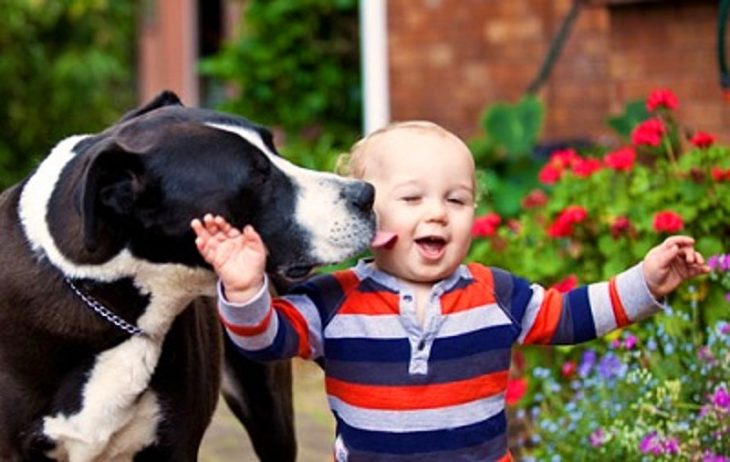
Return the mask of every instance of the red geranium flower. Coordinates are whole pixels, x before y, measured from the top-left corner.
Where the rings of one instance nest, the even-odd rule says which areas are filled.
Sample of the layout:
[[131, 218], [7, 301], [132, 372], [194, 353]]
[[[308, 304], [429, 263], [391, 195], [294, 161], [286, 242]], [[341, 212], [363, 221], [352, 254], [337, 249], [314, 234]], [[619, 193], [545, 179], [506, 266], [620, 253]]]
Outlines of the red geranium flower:
[[522, 207], [526, 209], [535, 208], [540, 207], [548, 203], [548, 196], [543, 190], [539, 189], [533, 189], [522, 201]]
[[562, 293], [566, 293], [573, 289], [577, 287], [578, 283], [577, 275], [572, 274], [550, 286], [550, 289], [554, 289], [558, 290], [558, 292]]
[[699, 148], [707, 148], [713, 145], [716, 139], [713, 135], [699, 130], [695, 132], [690, 141], [693, 145]]
[[506, 403], [509, 405], [513, 405], [520, 401], [527, 391], [528, 383], [526, 378], [520, 377], [521, 378], [510, 379], [508, 380], [506, 393], [505, 396]]
[[632, 133], [632, 143], [635, 145], [647, 145], [656, 147], [660, 144], [663, 136], [666, 131], [664, 124], [659, 118], [652, 118], [643, 122], [636, 127]]
[[730, 181], [730, 168], [726, 169], [717, 166], [713, 166], [711, 170], [711, 175], [713, 179], [718, 182], [725, 181]]
[[572, 205], [565, 208], [548, 228], [548, 235], [552, 237], [566, 237], [571, 235], [573, 230], [573, 225], [582, 221], [587, 217], [587, 212], [585, 208], [576, 205]]
[[673, 233], [682, 230], [684, 226], [684, 224], [681, 216], [675, 212], [667, 210], [656, 213], [654, 217], [653, 226], [656, 232], [662, 232]]
[[620, 216], [615, 218], [611, 224], [610, 229], [611, 234], [614, 239], [618, 238], [619, 236], [623, 234], [631, 228], [631, 222], [626, 216]]
[[580, 157], [574, 149], [570, 148], [568, 149], [553, 151], [548, 162], [541, 170], [538, 175], [538, 180], [545, 184], [553, 184], [560, 180], [564, 169], [571, 168], [580, 160]]
[[677, 108], [679, 104], [678, 99], [672, 91], [668, 89], [656, 89], [652, 91], [647, 99], [646, 106], [651, 113], [659, 107], [663, 107], [672, 110]]
[[474, 221], [472, 229], [472, 236], [479, 237], [486, 237], [493, 236], [501, 222], [501, 217], [495, 213], [489, 213], [485, 215], [477, 218]]
[[588, 177], [597, 171], [599, 171], [602, 167], [601, 161], [599, 159], [591, 158], [581, 158], [579, 157], [573, 165], [572, 168], [573, 173], [580, 177]]
[[561, 375], [566, 378], [570, 378], [571, 377], [575, 374], [577, 367], [576, 361], [570, 360], [564, 363], [561, 368]]
[[604, 162], [608, 167], [618, 171], [630, 171], [633, 167], [636, 157], [636, 153], [633, 147], [625, 147], [609, 153], [604, 158]]

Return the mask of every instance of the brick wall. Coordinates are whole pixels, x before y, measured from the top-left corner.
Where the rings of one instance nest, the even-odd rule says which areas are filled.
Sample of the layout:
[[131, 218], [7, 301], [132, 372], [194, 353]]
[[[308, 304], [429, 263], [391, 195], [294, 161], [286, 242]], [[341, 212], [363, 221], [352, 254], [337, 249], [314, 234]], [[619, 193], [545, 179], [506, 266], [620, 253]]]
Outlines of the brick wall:
[[[549, 80], [539, 93], [549, 109], [543, 139], [596, 138], [612, 133], [605, 125], [605, 116], [619, 112], [627, 101], [642, 98], [653, 88], [661, 86], [672, 88], [681, 100], [679, 115], [685, 123], [719, 135], [723, 141], [730, 141], [730, 103], [723, 101], [718, 79], [715, 45], [717, 2], [709, 0], [609, 5], [584, 7]], [[394, 120], [417, 118], [431, 119], [467, 138], [479, 133], [478, 120], [486, 105], [498, 101], [516, 101], [537, 73], [552, 39], [572, 1], [566, 0], [388, 0], [391, 113]]]

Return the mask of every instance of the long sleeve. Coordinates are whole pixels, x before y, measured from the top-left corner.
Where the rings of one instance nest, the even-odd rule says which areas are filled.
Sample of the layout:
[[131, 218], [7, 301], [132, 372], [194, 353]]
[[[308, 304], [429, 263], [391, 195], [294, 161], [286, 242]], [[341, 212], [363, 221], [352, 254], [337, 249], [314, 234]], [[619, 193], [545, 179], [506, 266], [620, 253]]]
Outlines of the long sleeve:
[[322, 355], [322, 336], [321, 322], [318, 311], [310, 298], [302, 294], [272, 298], [269, 292], [268, 277], [262, 288], [248, 303], [236, 304], [228, 301], [219, 282], [218, 286], [219, 314], [229, 336], [232, 340], [248, 357], [258, 360], [272, 360], [290, 358], [296, 356], [306, 359], [314, 359]]
[[645, 318], [662, 309], [662, 305], [651, 295], [644, 279], [641, 263], [607, 281], [582, 286], [563, 294], [554, 289], [546, 289], [536, 284], [531, 284], [506, 272], [495, 272], [495, 280], [501, 280], [502, 293], [498, 295], [520, 330], [518, 342], [522, 344], [572, 344], [584, 342], [603, 335], [613, 330]]

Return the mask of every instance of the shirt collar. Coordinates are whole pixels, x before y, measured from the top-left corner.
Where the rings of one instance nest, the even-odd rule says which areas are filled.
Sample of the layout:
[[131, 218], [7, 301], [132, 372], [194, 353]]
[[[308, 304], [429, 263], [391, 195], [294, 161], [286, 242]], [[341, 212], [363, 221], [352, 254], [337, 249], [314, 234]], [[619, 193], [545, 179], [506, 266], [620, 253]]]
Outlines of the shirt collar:
[[[395, 292], [401, 292], [403, 285], [398, 278], [390, 274], [377, 269], [374, 264], [372, 257], [368, 257], [359, 260], [354, 270], [360, 280], [369, 278]], [[464, 279], [469, 280], [474, 279], [466, 265], [462, 264], [449, 276], [433, 285], [433, 290], [441, 294], [447, 292], [456, 285], [458, 281]]]

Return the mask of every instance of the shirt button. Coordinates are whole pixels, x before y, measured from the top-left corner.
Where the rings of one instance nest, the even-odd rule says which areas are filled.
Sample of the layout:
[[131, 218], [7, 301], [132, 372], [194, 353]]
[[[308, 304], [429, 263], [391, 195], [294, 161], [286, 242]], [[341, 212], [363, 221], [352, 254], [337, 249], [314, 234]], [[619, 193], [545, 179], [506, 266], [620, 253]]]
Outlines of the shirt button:
[[403, 300], [408, 303], [412, 301], [412, 296], [407, 294], [403, 296]]
[[421, 351], [425, 348], [425, 342], [424, 340], [420, 340], [417, 346], [417, 348], [420, 352]]

